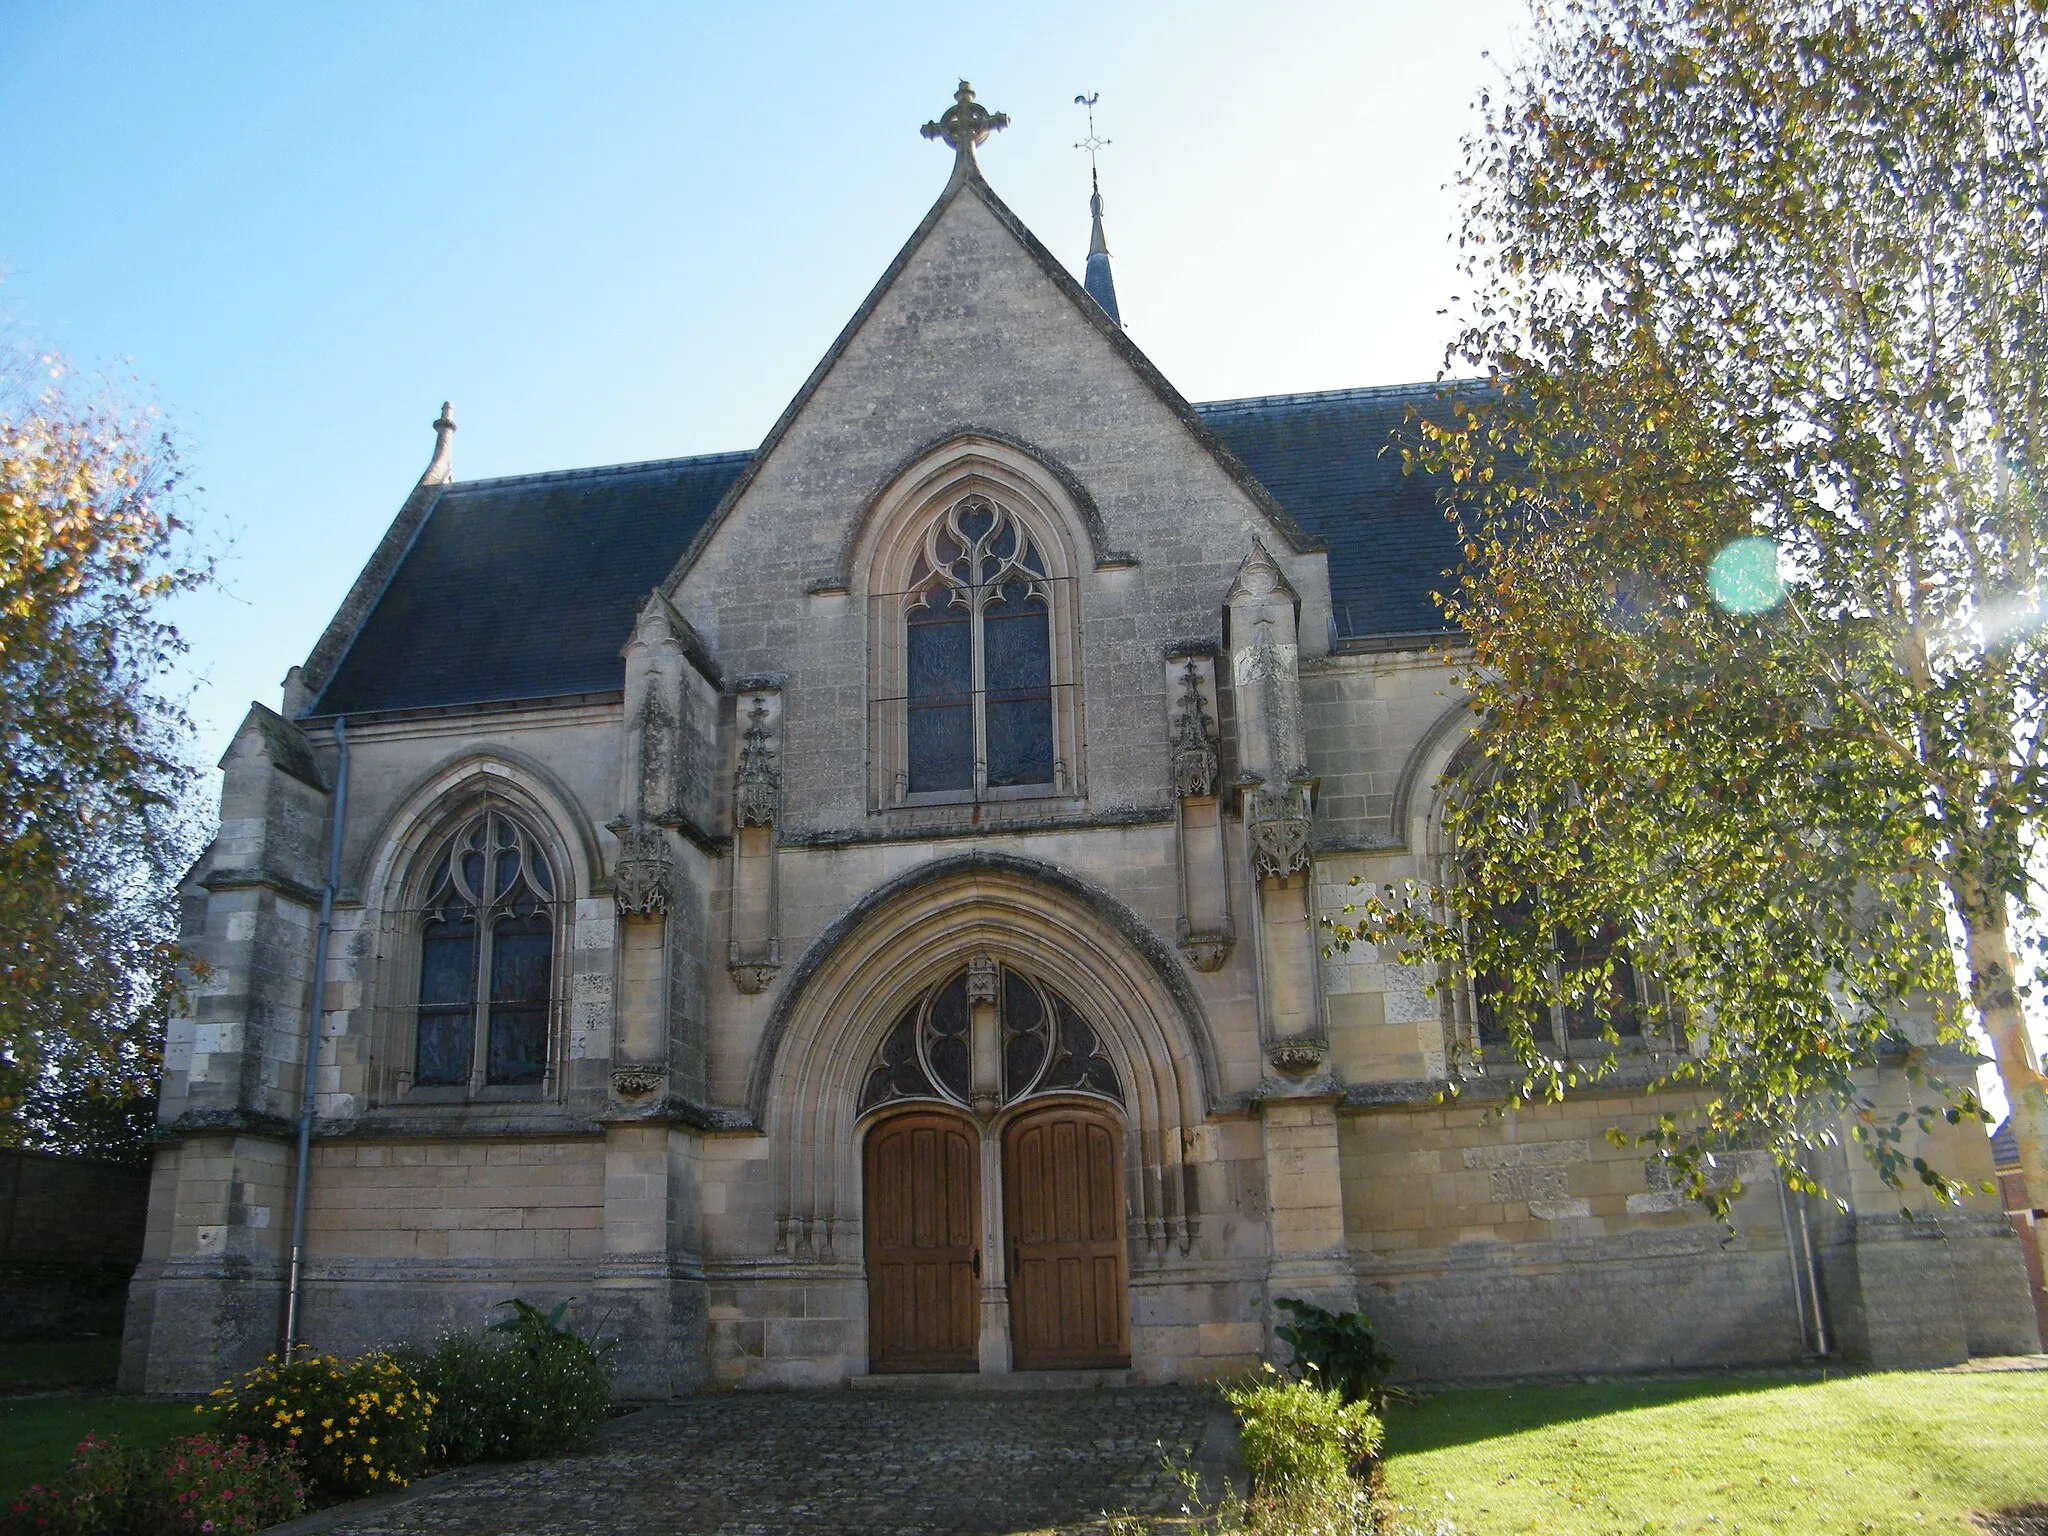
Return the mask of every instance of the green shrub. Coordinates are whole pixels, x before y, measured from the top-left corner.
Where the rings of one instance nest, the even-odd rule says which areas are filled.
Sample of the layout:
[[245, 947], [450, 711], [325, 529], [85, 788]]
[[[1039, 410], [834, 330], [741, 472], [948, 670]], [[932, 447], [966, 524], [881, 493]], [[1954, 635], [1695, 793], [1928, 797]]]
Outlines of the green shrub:
[[334, 1356], [302, 1354], [284, 1362], [273, 1356], [262, 1366], [215, 1390], [198, 1411], [212, 1413], [223, 1430], [242, 1434], [300, 1459], [314, 1500], [322, 1504], [405, 1486], [427, 1464], [435, 1400], [388, 1353], [373, 1351], [346, 1365]]
[[0, 1517], [0, 1531], [7, 1536], [122, 1536], [130, 1527], [131, 1499], [135, 1477], [135, 1459], [118, 1440], [88, 1435], [78, 1445], [67, 1473], [51, 1484], [33, 1484]]
[[1352, 1468], [1376, 1451], [1383, 1433], [1379, 1419], [1365, 1404], [1346, 1402], [1341, 1394], [1305, 1380], [1287, 1380], [1267, 1365], [1264, 1376], [1223, 1387], [1223, 1394], [1239, 1421], [1241, 1448], [1256, 1491], [1268, 1495], [1306, 1495], [1354, 1487]]
[[294, 1459], [241, 1435], [228, 1443], [213, 1435], [202, 1434], [171, 1442], [138, 1471], [132, 1489], [135, 1528], [152, 1536], [249, 1536], [305, 1513], [306, 1492]]
[[608, 1351], [563, 1324], [566, 1301], [547, 1313], [516, 1299], [512, 1316], [493, 1325], [485, 1337], [464, 1333], [445, 1334], [428, 1350], [408, 1350], [402, 1358], [439, 1401], [434, 1427], [438, 1455], [453, 1463], [517, 1459], [559, 1452], [584, 1439], [604, 1422], [611, 1402]]
[[1293, 1348], [1296, 1364], [1311, 1372], [1321, 1385], [1338, 1391], [1348, 1403], [1364, 1402], [1377, 1413], [1385, 1411], [1388, 1389], [1387, 1380], [1395, 1361], [1365, 1317], [1359, 1311], [1335, 1314], [1306, 1301], [1279, 1297], [1274, 1304], [1294, 1317], [1294, 1323], [1277, 1328], [1277, 1336]]

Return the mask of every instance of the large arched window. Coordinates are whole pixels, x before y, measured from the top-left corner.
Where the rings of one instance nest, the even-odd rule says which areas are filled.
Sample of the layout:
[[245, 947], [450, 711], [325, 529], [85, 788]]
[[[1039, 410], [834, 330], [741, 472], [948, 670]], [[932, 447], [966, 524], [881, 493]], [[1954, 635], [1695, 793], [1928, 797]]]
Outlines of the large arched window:
[[984, 495], [972, 494], [954, 503], [928, 528], [903, 598], [907, 795], [983, 793], [993, 790], [1053, 789], [1059, 776], [1054, 743], [1050, 579], [1045, 557], [1011, 511]]
[[494, 806], [467, 817], [432, 858], [420, 913], [418, 992], [412, 1083], [417, 1090], [457, 1090], [535, 1087], [546, 1081], [553, 1014], [556, 878], [544, 851], [528, 829]]

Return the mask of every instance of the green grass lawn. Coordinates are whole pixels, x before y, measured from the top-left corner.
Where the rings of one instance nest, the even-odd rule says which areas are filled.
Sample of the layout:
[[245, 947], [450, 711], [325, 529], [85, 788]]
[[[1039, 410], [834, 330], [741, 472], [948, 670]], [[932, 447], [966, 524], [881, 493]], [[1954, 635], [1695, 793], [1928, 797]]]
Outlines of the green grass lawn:
[[1866, 1533], [1973, 1533], [1968, 1515], [2048, 1499], [2048, 1372], [1964, 1374], [1894, 1373], [1821, 1380], [1711, 1379], [1456, 1390], [1395, 1406], [1389, 1418], [1386, 1479], [1405, 1529], [1431, 1536], [1659, 1536], [1687, 1532], [1862, 1536]]
[[118, 1337], [64, 1342], [11, 1342], [0, 1345], [0, 1394], [66, 1388], [113, 1387], [121, 1346]]
[[9, 1500], [31, 1483], [57, 1476], [68, 1466], [74, 1446], [89, 1432], [108, 1438], [118, 1435], [130, 1447], [150, 1448], [205, 1427], [192, 1404], [94, 1394], [0, 1398], [0, 1500]]
[[29, 1484], [63, 1472], [76, 1445], [86, 1434], [118, 1435], [130, 1446], [151, 1447], [203, 1427], [190, 1404], [117, 1397], [111, 1393], [119, 1355], [119, 1339], [98, 1339], [74, 1342], [0, 1343], [0, 1501], [9, 1500]]

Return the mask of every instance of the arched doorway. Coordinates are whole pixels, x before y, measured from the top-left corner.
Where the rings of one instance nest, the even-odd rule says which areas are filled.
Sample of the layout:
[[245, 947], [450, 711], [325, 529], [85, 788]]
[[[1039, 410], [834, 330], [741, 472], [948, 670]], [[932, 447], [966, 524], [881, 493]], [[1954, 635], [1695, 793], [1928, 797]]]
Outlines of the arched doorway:
[[914, 1112], [891, 1117], [874, 1126], [865, 1140], [866, 1252], [870, 1292], [870, 1369], [875, 1372], [960, 1372], [978, 1369], [981, 1238], [979, 1218], [980, 1136], [966, 1118], [945, 1112]]
[[1006, 1127], [1002, 1143], [1013, 1356], [1017, 1370], [1123, 1367], [1130, 1363], [1120, 1128], [1106, 1111], [1083, 1103], [1058, 1102], [1019, 1116]]
[[[1001, 1369], [1005, 1327], [1017, 1370], [1121, 1367], [1129, 1363], [1123, 1078], [1096, 1031], [1066, 997], [1022, 970], [976, 955], [968, 966], [921, 988], [876, 1049], [862, 1081], [858, 1109], [863, 1116], [881, 1112], [864, 1139], [864, 1224], [870, 1311], [870, 1369], [876, 1372], [975, 1371], [985, 1328], [992, 1369]], [[976, 1124], [1004, 1128], [985, 1139]]]

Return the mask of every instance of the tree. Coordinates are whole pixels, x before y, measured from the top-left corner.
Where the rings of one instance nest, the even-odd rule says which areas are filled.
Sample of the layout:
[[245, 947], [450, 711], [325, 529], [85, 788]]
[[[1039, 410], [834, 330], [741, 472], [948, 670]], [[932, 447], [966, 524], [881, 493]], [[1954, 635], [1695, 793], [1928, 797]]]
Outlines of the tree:
[[163, 612], [166, 600], [209, 580], [210, 569], [190, 555], [191, 533], [178, 511], [182, 480], [169, 434], [94, 401], [54, 362], [14, 353], [0, 361], [0, 1140], [74, 1151], [137, 1148], [140, 1105], [152, 1099], [162, 1026], [175, 990], [175, 885], [196, 844], [186, 794], [196, 775], [186, 753], [189, 723], [165, 685], [183, 643]]
[[[1585, 1074], [1548, 1053], [1528, 1021], [1550, 1007], [1597, 1007], [1614, 985], [1613, 935], [1667, 987], [1692, 1051], [1664, 1080], [1701, 1094], [1699, 1109], [1652, 1132], [1700, 1195], [1713, 1193], [1707, 1159], [1729, 1145], [1769, 1146], [1802, 1188], [1801, 1143], [1845, 1122], [1887, 1179], [1956, 1194], [1945, 1173], [1907, 1152], [1910, 1124], [1983, 1115], [1955, 1051], [1967, 1024], [1942, 914], [1960, 925], [1974, 1014], [1993, 1044], [2032, 1189], [2048, 1193], [2048, 1095], [2023, 1022], [2015, 934], [2040, 903], [2028, 875], [2044, 812], [2043, 473], [2048, 466], [2048, 48], [2040, 0], [1566, 0], [1534, 7], [1524, 48], [1466, 145], [1465, 324], [1451, 366], [1480, 375], [1415, 424], [1409, 458], [1454, 480], [1465, 564], [1444, 608], [1470, 643], [1458, 660], [1480, 725], [1445, 814], [1458, 854], [1455, 879], [1372, 894], [1339, 939], [1383, 943], [1482, 978], [1521, 1064], [1522, 1093], [1561, 1095]], [[1900, 1054], [1924, 1092], [1900, 1118], [1878, 1111], [1861, 1069]]]

